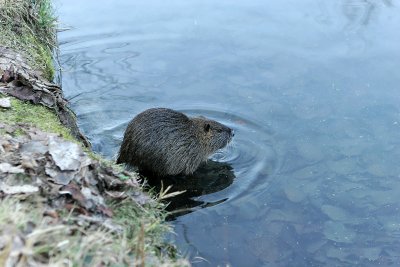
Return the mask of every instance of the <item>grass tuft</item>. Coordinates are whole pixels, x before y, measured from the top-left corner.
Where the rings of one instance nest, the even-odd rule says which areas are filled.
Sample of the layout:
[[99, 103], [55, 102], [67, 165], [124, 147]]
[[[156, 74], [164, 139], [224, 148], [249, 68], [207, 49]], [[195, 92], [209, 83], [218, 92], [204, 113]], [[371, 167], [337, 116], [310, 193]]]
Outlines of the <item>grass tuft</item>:
[[[179, 259], [173, 246], [164, 243], [163, 238], [165, 233], [171, 230], [169, 225], [164, 222], [166, 214], [161, 203], [155, 201], [143, 206], [127, 200], [109, 203], [114, 215], [111, 221], [121, 226], [121, 231], [112, 231], [105, 227], [84, 222], [81, 218], [74, 215], [58, 211], [59, 218], [52, 218], [43, 214], [47, 206], [46, 199], [28, 199], [24, 197], [13, 196], [12, 199], [0, 199], [0, 266], [6, 266], [10, 261], [16, 266], [175, 266], [188, 266], [187, 261]], [[56, 33], [56, 21], [51, 6], [51, 0], [0, 0], [0, 45], [11, 47], [28, 59], [28, 63], [32, 68], [41, 72], [50, 81], [54, 78], [53, 53], [57, 46]], [[11, 109], [0, 109], [0, 122], [7, 124], [25, 123], [37, 127], [44, 131], [58, 134], [69, 140], [75, 141], [68, 129], [63, 126], [53, 111], [40, 105], [36, 105], [11, 97]], [[103, 165], [117, 167], [110, 162], [102, 159], [94, 153], [90, 153], [92, 158], [98, 159]], [[6, 134], [6, 130], [0, 129], [0, 134]], [[15, 136], [24, 132], [14, 132]], [[168, 248], [167, 255], [164, 253]], [[22, 179], [27, 177], [18, 177]]]
[[[132, 257], [127, 253], [126, 241], [124, 235], [113, 233], [104, 229], [94, 228], [86, 228], [80, 225], [56, 220], [45, 216], [33, 205], [23, 201], [19, 201], [15, 199], [7, 199], [0, 202], [0, 237], [3, 242], [0, 251], [0, 265], [2, 265], [14, 257], [17, 262], [16, 266], [42, 266], [42, 264], [48, 264], [52, 266], [93, 266], [116, 265], [125, 264], [131, 262]], [[13, 247], [15, 240], [21, 240], [18, 248]]]
[[41, 71], [47, 79], [52, 80], [55, 74], [53, 64], [53, 52], [57, 45], [56, 32], [56, 20], [51, 5], [51, 0], [0, 0], [0, 44], [6, 46], [11, 47], [24, 55], [28, 60], [29, 64], [34, 68]]
[[[161, 231], [165, 230], [165, 225], [161, 223], [159, 217], [161, 213], [147, 213], [139, 208], [127, 202], [118, 204], [116, 219], [126, 227], [123, 232], [112, 232], [102, 227], [88, 227], [83, 223], [77, 223], [76, 218], [65, 216], [63, 220], [56, 219], [43, 215], [43, 211], [36, 206], [41, 205], [39, 200], [21, 201], [13, 197], [0, 201], [0, 240], [2, 241], [0, 249], [0, 266], [4, 266], [11, 260], [15, 261], [15, 266], [40, 266], [44, 265], [57, 266], [179, 266], [188, 266], [187, 262], [181, 260], [173, 261], [169, 258], [160, 256], [154, 248], [161, 244]], [[19, 247], [14, 247], [17, 239]], [[156, 234], [160, 239], [153, 239]]]
[[[150, 265], [151, 266], [159, 266], [164, 261], [164, 266], [189, 266], [188, 262], [181, 257], [174, 246], [164, 241], [165, 233], [172, 231], [171, 226], [165, 223], [166, 213], [164, 209], [164, 205], [157, 201], [152, 202], [151, 206], [142, 207], [129, 200], [125, 200], [123, 201], [113, 202], [109, 203], [114, 213], [114, 218], [115, 222], [122, 226], [125, 232], [127, 243], [127, 245], [135, 256], [135, 261], [138, 266]], [[155, 263], [154, 259], [160, 260], [162, 262]]]

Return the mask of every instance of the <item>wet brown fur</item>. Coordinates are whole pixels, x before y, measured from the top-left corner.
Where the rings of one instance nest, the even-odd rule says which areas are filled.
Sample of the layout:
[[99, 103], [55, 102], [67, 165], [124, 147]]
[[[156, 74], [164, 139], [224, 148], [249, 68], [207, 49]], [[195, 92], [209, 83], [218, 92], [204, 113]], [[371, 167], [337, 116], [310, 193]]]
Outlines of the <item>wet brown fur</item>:
[[117, 163], [124, 163], [130, 166], [135, 166], [142, 170], [161, 176], [183, 174], [192, 174], [202, 162], [206, 160], [212, 153], [228, 144], [233, 135], [233, 131], [228, 127], [215, 121], [202, 117], [190, 118], [180, 112], [165, 108], [151, 108], [139, 114], [131, 120], [125, 132], [122, 144], [118, 156]]

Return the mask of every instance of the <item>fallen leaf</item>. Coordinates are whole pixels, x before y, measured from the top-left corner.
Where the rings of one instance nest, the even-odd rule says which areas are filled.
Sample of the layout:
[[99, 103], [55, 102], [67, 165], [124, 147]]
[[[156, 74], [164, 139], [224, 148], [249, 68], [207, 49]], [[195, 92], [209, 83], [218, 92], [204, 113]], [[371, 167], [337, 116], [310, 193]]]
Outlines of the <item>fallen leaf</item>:
[[85, 206], [85, 202], [86, 200], [84, 196], [81, 192], [78, 186], [74, 184], [69, 184], [62, 187], [59, 192], [61, 194], [67, 194], [71, 195], [74, 200], [78, 201], [78, 202], [81, 206]]
[[94, 192], [93, 190], [87, 187], [82, 187], [81, 190], [81, 192], [86, 199], [90, 199], [94, 201], [96, 205], [103, 204], [104, 204], [104, 198]]
[[29, 129], [28, 134], [31, 140], [36, 141], [46, 141], [46, 146], [47, 148], [47, 144], [49, 136], [54, 136], [54, 135], [47, 133], [35, 130], [36, 129]]
[[27, 143], [24, 143], [21, 147], [20, 151], [21, 153], [25, 153], [34, 154], [32, 153], [41, 154], [45, 154], [48, 150], [48, 146], [42, 141], [34, 140]]
[[7, 173], [24, 173], [24, 169], [18, 166], [15, 167], [8, 163], [4, 162], [5, 163], [0, 163], [0, 172]]
[[89, 215], [89, 212], [85, 209], [83, 207], [77, 206], [73, 204], [66, 204], [65, 207], [68, 211], [72, 211], [73, 210], [81, 214]]
[[61, 170], [70, 170], [74, 171], [78, 170], [81, 165], [81, 154], [82, 152], [78, 144], [69, 141], [65, 141], [59, 138], [53, 136], [49, 136], [49, 153], [52, 157], [54, 162]]
[[38, 165], [35, 159], [26, 155], [22, 155], [21, 158], [21, 166], [26, 169], [35, 169], [39, 166]]
[[112, 217], [113, 215], [113, 213], [111, 209], [106, 207], [102, 205], [101, 204], [98, 208], [99, 211], [103, 214], [109, 217]]
[[59, 171], [54, 168], [52, 167], [46, 166], [45, 169], [46, 174], [49, 175], [54, 183], [64, 185], [68, 185], [70, 182], [74, 177], [75, 172], [71, 171]]
[[126, 194], [126, 192], [122, 191], [124, 192], [116, 191], [105, 191], [106, 194], [112, 198], [117, 199], [122, 199], [127, 197]]
[[11, 103], [10, 98], [0, 98], [0, 107], [5, 108], [11, 108]]
[[45, 215], [43, 216], [48, 216], [52, 218], [57, 219], [59, 218], [59, 215], [57, 211], [53, 210], [45, 210], [43, 214]]
[[5, 183], [0, 183], [0, 191], [2, 191], [6, 194], [10, 195], [17, 194], [28, 194], [35, 193], [39, 191], [39, 189], [37, 186], [27, 185], [12, 186], [4, 184]]

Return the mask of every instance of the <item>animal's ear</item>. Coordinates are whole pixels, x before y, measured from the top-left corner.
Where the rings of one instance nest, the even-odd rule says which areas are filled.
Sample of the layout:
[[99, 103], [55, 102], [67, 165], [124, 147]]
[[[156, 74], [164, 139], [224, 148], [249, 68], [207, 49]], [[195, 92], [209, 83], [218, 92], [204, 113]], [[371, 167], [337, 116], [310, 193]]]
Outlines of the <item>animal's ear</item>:
[[205, 133], [206, 131], [207, 133], [210, 129], [210, 124], [208, 123], [207, 122], [204, 126]]

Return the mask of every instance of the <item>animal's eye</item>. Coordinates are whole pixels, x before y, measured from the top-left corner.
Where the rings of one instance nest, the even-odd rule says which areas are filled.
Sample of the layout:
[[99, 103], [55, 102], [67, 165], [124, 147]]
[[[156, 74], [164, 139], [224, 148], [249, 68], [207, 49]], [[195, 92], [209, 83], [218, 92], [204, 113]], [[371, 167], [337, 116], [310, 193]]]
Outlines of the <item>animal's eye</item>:
[[210, 123], [209, 125], [208, 123], [204, 125], [204, 129], [206, 133], [207, 132], [210, 130]]

